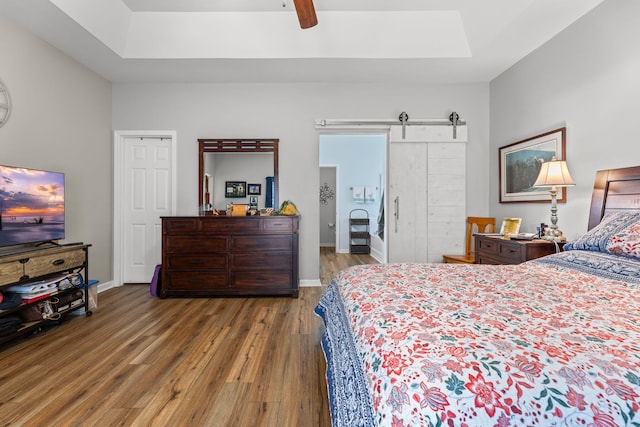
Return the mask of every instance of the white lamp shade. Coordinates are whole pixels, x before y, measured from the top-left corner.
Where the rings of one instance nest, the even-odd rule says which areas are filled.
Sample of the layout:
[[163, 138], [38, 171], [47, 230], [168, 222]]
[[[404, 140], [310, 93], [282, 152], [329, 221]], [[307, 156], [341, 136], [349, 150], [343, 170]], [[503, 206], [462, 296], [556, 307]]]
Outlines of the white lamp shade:
[[538, 176], [534, 184], [534, 187], [560, 187], [573, 186], [575, 184], [571, 177], [567, 166], [566, 161], [558, 160], [554, 157], [551, 161], [543, 163]]

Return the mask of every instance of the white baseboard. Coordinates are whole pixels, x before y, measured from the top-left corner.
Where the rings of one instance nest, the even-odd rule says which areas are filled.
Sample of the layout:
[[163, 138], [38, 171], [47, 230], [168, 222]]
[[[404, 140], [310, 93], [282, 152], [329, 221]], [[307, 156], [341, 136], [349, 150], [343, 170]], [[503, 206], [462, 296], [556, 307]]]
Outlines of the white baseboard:
[[299, 283], [299, 287], [317, 287], [321, 286], [321, 282], [320, 279], [313, 279], [309, 280], [300, 280]]
[[371, 248], [371, 250], [370, 255], [380, 263], [384, 263], [384, 260], [383, 253], [375, 248]]
[[98, 293], [100, 293], [109, 289], [117, 287], [114, 281], [108, 281], [110, 282], [100, 283], [97, 285], [98, 291]]

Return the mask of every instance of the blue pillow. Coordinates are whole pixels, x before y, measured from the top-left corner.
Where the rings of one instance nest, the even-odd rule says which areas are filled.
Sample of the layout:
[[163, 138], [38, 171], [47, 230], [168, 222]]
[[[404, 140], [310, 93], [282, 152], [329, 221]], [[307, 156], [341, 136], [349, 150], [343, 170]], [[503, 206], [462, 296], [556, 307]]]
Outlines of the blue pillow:
[[612, 238], [621, 232], [640, 223], [640, 213], [622, 212], [615, 212], [606, 215], [598, 225], [576, 240], [566, 244], [563, 250], [583, 250], [607, 253], [613, 253], [609, 249], [610, 243]]

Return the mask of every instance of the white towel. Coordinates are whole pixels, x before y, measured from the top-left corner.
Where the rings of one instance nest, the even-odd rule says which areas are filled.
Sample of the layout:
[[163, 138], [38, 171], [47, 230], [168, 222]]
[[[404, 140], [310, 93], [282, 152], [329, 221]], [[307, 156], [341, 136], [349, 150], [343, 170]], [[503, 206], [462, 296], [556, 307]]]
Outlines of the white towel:
[[354, 202], [364, 203], [365, 199], [364, 198], [364, 187], [362, 186], [355, 186], [353, 187], [352, 188], [352, 197]]
[[365, 203], [371, 203], [375, 201], [376, 189], [376, 187], [365, 187], [365, 200], [364, 198]]

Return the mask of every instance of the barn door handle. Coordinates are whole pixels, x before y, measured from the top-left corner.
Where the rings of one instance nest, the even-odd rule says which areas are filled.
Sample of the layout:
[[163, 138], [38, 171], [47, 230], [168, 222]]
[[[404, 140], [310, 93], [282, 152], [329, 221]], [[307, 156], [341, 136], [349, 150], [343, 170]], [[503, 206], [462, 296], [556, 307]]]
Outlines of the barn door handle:
[[397, 197], [394, 200], [394, 209], [395, 227], [395, 231], [397, 234], [398, 229], [399, 209], [399, 196], [395, 196]]

